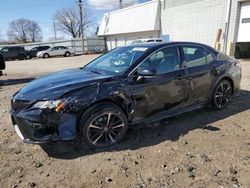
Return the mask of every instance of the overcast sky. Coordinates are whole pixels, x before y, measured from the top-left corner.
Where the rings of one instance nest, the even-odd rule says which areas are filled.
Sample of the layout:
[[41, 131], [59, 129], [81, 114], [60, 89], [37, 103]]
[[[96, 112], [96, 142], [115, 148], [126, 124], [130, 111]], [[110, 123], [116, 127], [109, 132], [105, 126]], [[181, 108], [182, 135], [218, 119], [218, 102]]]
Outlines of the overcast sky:
[[[9, 23], [14, 20], [21, 18], [25, 18], [37, 21], [42, 29], [44, 40], [53, 37], [54, 33], [52, 25], [53, 25], [52, 18], [56, 11], [61, 8], [73, 7], [77, 5], [77, 0], [1, 0], [0, 11], [0, 39], [7, 39], [6, 33], [7, 33]], [[116, 9], [119, 5], [119, 0], [83, 0], [86, 7], [90, 10], [92, 18], [95, 22], [92, 28], [90, 28], [88, 32], [91, 33], [95, 32], [96, 27], [99, 23], [104, 13]], [[150, 0], [123, 0], [124, 5], [131, 5], [145, 2]]]

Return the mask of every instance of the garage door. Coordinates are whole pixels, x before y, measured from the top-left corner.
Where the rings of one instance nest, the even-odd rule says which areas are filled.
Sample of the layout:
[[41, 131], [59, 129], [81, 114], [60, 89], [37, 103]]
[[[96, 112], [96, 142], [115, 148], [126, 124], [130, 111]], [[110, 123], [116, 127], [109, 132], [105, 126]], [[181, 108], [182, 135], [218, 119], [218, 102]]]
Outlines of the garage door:
[[239, 27], [238, 38], [238, 42], [250, 42], [250, 3], [243, 3], [241, 6], [240, 24]]

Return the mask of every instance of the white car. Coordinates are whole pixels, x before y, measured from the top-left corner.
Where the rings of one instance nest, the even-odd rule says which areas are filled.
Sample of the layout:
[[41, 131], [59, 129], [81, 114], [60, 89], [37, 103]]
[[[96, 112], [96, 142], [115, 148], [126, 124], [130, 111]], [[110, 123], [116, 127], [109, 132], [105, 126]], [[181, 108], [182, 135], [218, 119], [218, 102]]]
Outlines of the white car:
[[164, 42], [162, 38], [149, 38], [145, 39], [139, 39], [132, 42], [131, 44], [147, 43], [160, 43]]
[[74, 53], [73, 49], [70, 49], [66, 47], [62, 46], [54, 46], [56, 47], [52, 47], [44, 51], [38, 52], [37, 55], [38, 58], [48, 58], [54, 56], [63, 56], [68, 57], [72, 55], [70, 54], [74, 54]]

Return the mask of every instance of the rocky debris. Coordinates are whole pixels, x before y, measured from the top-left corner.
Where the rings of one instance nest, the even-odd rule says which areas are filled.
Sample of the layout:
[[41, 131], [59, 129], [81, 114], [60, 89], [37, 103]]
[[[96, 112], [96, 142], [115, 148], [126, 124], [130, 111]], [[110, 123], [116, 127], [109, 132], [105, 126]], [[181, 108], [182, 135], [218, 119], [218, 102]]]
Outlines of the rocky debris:
[[230, 173], [231, 174], [236, 175], [237, 173], [237, 171], [235, 167], [230, 167], [229, 171]]
[[19, 174], [23, 171], [23, 168], [21, 166], [17, 171]]
[[127, 165], [123, 164], [121, 166], [121, 170], [125, 173], [128, 169]]
[[17, 155], [21, 153], [23, 151], [19, 150], [16, 150], [15, 153]]
[[36, 162], [38, 163], [35, 163], [35, 167], [38, 168], [42, 167], [44, 165], [40, 162]]
[[172, 169], [170, 173], [173, 175], [179, 172], [180, 172], [180, 168], [178, 167], [176, 167]]
[[186, 141], [185, 139], [183, 142], [184, 145], [187, 145], [188, 143], [187, 139]]
[[194, 170], [197, 169], [193, 166], [188, 166], [187, 169], [188, 174], [190, 178], [194, 179], [195, 178], [195, 174]]
[[164, 164], [163, 163], [162, 168], [166, 168], [167, 166], [168, 165]]
[[32, 188], [36, 187], [36, 183], [34, 182], [29, 182], [28, 185], [30, 188]]
[[186, 156], [191, 159], [191, 158], [195, 157], [189, 152], [185, 154], [187, 155]]
[[144, 157], [142, 154], [138, 154], [138, 158], [141, 159], [145, 158]]
[[134, 161], [134, 165], [138, 165], [139, 163], [140, 162]]
[[113, 181], [112, 178], [106, 177], [106, 182], [112, 182]]
[[215, 170], [213, 174], [214, 176], [218, 176], [218, 174], [222, 171], [218, 170]]
[[209, 162], [212, 160], [205, 154], [203, 153], [199, 155], [200, 160], [201, 158], [202, 163]]

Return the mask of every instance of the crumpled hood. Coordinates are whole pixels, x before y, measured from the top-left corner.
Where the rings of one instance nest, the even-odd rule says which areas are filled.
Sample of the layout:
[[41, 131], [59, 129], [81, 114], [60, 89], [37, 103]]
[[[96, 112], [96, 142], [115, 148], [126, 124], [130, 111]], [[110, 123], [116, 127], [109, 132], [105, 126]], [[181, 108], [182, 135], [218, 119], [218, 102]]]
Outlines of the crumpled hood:
[[112, 77], [112, 75], [105, 74], [103, 73], [101, 74], [89, 71], [90, 70], [83, 69], [77, 68], [79, 69], [72, 69], [58, 72], [43, 76], [31, 82], [26, 86], [19, 91], [14, 97], [15, 99], [26, 100], [38, 100], [57, 99], [59, 98], [66, 93], [77, 89], [83, 88], [90, 85], [95, 83], [99, 83], [107, 79]]

